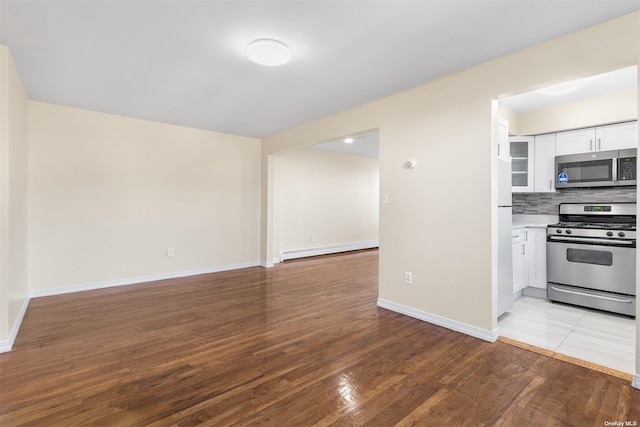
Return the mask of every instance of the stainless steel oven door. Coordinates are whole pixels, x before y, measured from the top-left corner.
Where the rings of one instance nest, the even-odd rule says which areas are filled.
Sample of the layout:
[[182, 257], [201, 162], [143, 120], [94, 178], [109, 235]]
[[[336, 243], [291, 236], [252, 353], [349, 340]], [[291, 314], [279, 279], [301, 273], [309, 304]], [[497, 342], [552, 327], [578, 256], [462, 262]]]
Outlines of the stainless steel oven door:
[[630, 295], [635, 295], [636, 248], [576, 243], [574, 242], [547, 240], [547, 282]]

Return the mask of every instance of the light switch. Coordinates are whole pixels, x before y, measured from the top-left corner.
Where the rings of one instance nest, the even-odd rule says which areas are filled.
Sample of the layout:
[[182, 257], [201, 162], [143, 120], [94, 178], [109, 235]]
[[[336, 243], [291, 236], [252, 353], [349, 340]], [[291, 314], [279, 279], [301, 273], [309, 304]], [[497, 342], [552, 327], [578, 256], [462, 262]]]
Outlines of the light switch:
[[386, 205], [389, 204], [389, 194], [387, 193], [383, 193], [382, 198], [382, 204]]

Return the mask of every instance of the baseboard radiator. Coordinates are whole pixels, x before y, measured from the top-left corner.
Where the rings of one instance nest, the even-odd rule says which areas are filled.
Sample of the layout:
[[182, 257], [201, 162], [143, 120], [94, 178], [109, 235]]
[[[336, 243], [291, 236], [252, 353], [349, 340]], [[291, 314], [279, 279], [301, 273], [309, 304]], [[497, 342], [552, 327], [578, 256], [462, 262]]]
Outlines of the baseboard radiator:
[[332, 254], [352, 251], [377, 248], [379, 245], [379, 240], [371, 241], [353, 243], [330, 246], [325, 247], [301, 249], [296, 250], [284, 251], [280, 253], [280, 262], [288, 260], [308, 257]]

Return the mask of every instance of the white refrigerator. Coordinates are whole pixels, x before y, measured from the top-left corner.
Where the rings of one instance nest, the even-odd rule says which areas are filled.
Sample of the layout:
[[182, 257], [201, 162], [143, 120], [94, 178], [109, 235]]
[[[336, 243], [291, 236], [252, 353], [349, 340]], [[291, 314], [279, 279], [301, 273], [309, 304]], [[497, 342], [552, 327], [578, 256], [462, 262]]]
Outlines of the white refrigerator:
[[512, 198], [511, 175], [511, 162], [503, 160], [498, 160], [498, 278], [497, 301], [497, 316], [499, 317], [511, 308], [513, 304], [513, 281], [512, 258]]

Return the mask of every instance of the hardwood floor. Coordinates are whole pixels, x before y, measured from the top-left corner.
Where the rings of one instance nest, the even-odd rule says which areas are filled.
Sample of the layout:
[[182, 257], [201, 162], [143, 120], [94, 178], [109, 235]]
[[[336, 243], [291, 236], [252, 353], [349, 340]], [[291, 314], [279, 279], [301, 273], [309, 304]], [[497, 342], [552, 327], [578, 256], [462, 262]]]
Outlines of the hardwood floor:
[[368, 426], [414, 425], [419, 426], [604, 426], [606, 422], [640, 422], [640, 391], [631, 388], [628, 381], [500, 342], [489, 343], [376, 307], [378, 258], [376, 250], [290, 262], [269, 269], [255, 268], [31, 300], [13, 352], [0, 355], [0, 426], [163, 426], [167, 425]]

